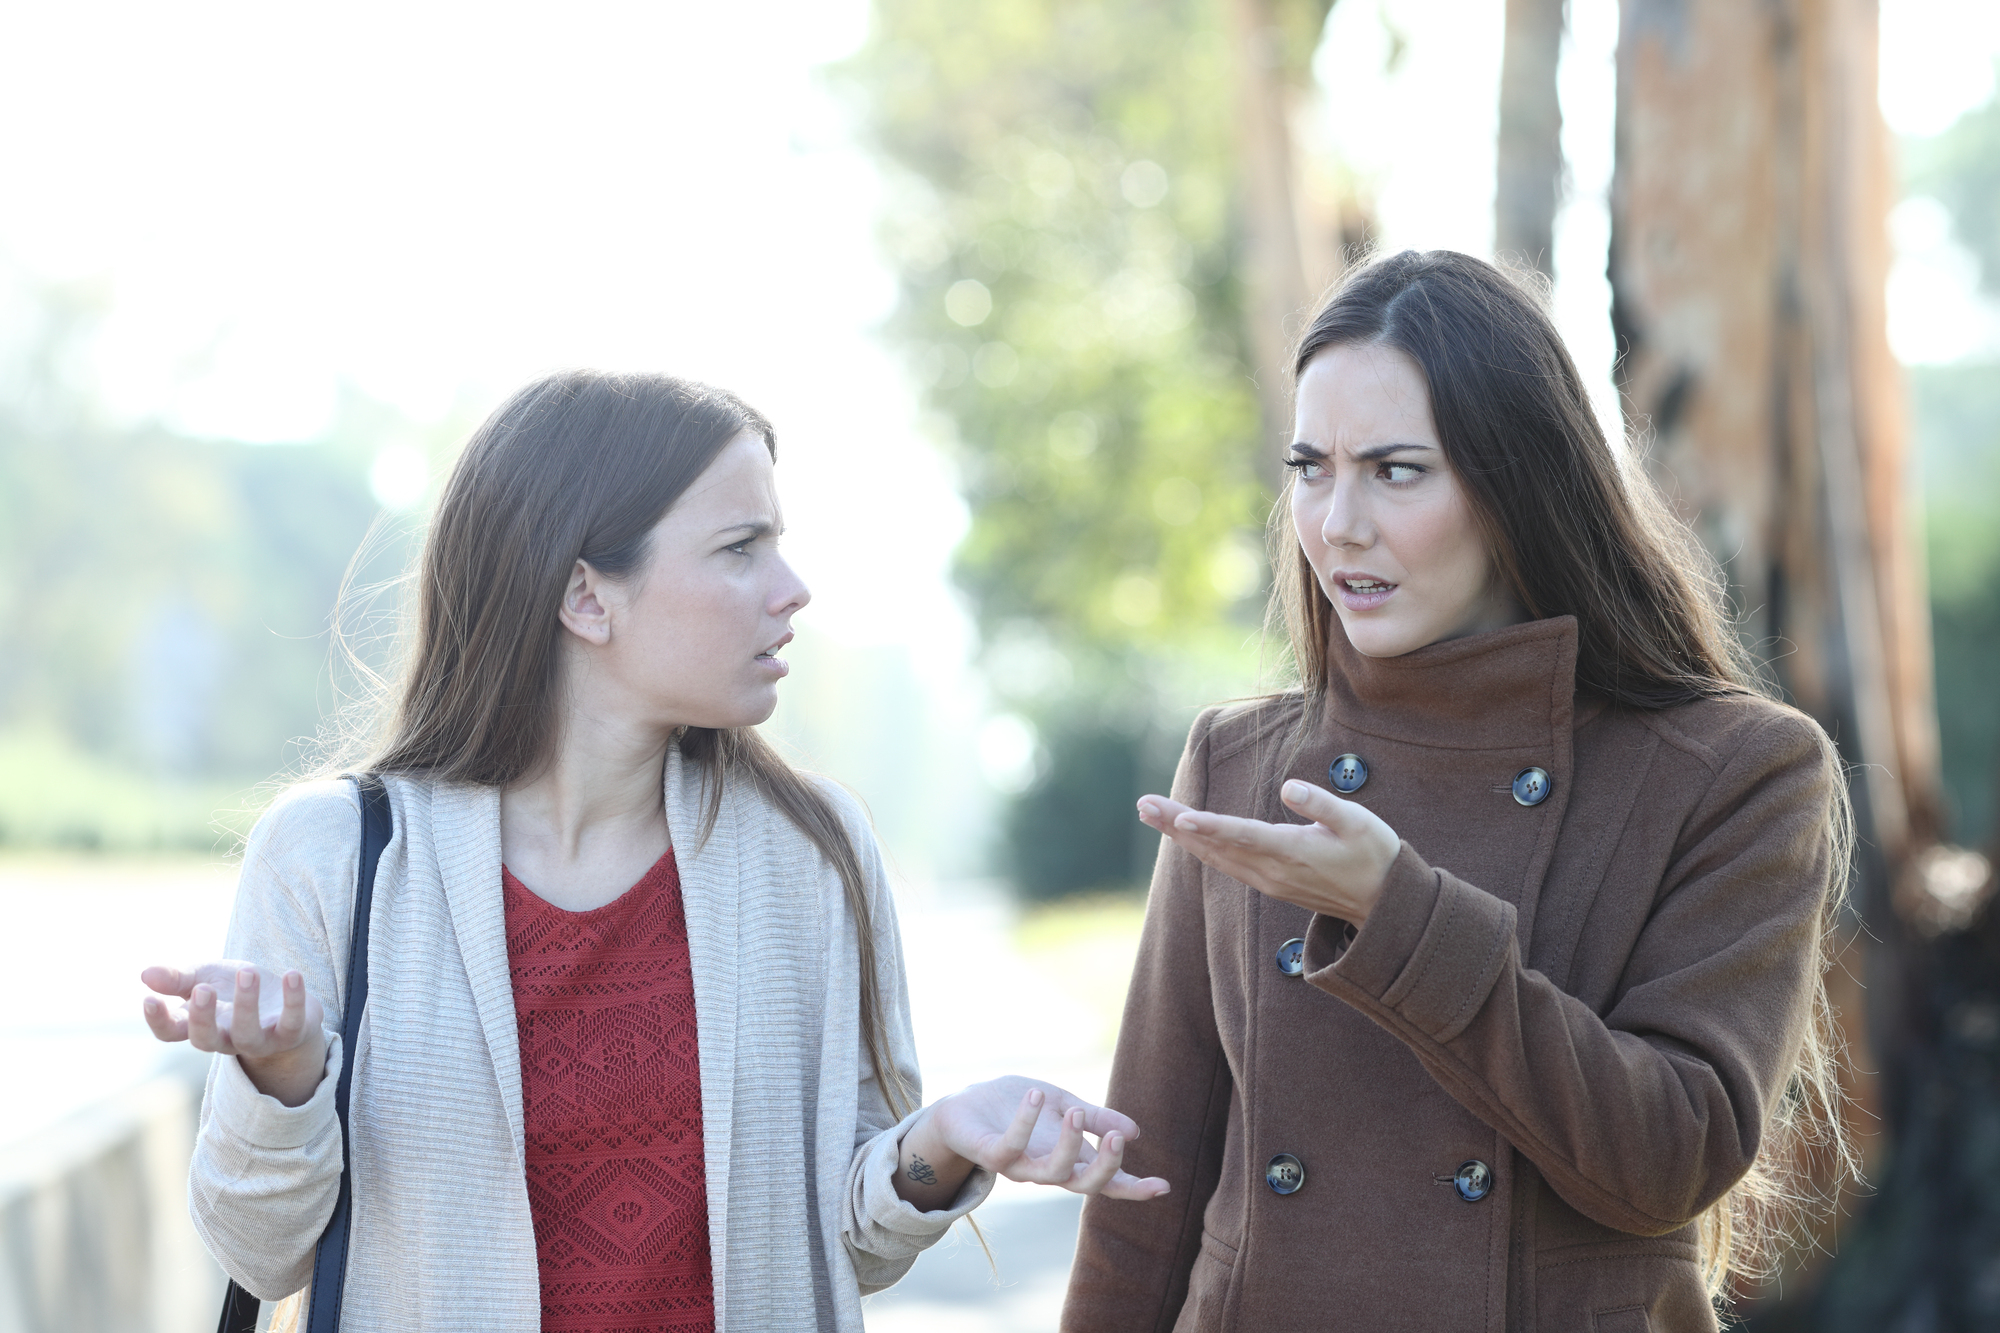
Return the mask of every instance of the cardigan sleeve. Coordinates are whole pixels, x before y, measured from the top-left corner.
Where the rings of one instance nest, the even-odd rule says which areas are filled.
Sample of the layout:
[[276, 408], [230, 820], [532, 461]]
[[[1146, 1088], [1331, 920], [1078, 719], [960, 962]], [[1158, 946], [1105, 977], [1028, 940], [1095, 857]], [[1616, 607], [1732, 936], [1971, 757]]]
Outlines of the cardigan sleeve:
[[1357, 932], [1333, 917], [1316, 916], [1306, 939], [1307, 980], [1358, 1009], [1406, 1043], [1444, 1089], [1521, 1151], [1566, 1202], [1598, 1223], [1633, 1234], [1661, 1235], [1681, 1228], [1721, 1198], [1754, 1164], [1768, 1111], [1782, 1091], [1808, 1022], [1832, 858], [1824, 823], [1833, 775], [1809, 721], [1787, 713], [1757, 727], [1722, 765], [1679, 837], [1663, 885], [1627, 886], [1653, 903], [1608, 1009], [1601, 1015], [1522, 963], [1512, 905], [1427, 863], [1405, 843], [1377, 907]]
[[904, 1136], [922, 1113], [922, 1093], [897, 916], [878, 844], [851, 798], [839, 793], [846, 824], [867, 881], [877, 964], [877, 984], [889, 1048], [887, 1053], [906, 1091], [909, 1110], [899, 1116], [876, 1078], [864, 1043], [857, 1052], [857, 1117], [841, 1227], [842, 1239], [863, 1296], [886, 1288], [903, 1278], [920, 1254], [989, 1196], [996, 1181], [995, 1173], [976, 1166], [947, 1208], [922, 1211], [896, 1193], [894, 1182]]
[[328, 922], [326, 889], [342, 884], [350, 901], [358, 847], [359, 807], [345, 782], [312, 784], [291, 791], [260, 820], [248, 841], [224, 955], [277, 970], [298, 969], [324, 1008], [328, 1053], [326, 1073], [306, 1103], [291, 1108], [258, 1091], [234, 1056], [213, 1056], [189, 1173], [189, 1206], [194, 1226], [210, 1253], [230, 1276], [262, 1300], [277, 1300], [306, 1285], [314, 1250], [336, 1202], [344, 1154], [333, 1095], [342, 1060], [341, 996], [335, 979], [345, 960], [348, 921]]
[[[1207, 960], [1202, 865], [1169, 839], [1162, 838], [1109, 1084], [1108, 1103], [1133, 1119], [1141, 1132], [1127, 1147], [1124, 1168], [1136, 1176], [1162, 1176], [1172, 1187], [1163, 1198], [1140, 1202], [1091, 1197], [1086, 1203], [1060, 1327], [1080, 1333], [1171, 1329], [1179, 1315], [1200, 1245], [1204, 1212], [1218, 1182], [1233, 1081], [1217, 1028]], [[1173, 785], [1173, 798], [1195, 808], [1205, 808], [1209, 737], [1218, 709], [1209, 709], [1194, 724]]]

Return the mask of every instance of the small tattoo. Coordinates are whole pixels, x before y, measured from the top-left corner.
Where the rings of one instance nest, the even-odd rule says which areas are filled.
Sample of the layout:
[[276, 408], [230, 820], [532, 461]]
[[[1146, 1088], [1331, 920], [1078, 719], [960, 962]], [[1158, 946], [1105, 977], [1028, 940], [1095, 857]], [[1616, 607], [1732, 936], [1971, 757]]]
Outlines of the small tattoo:
[[911, 1163], [906, 1169], [906, 1176], [921, 1185], [932, 1186], [937, 1183], [936, 1171], [920, 1157], [913, 1155]]

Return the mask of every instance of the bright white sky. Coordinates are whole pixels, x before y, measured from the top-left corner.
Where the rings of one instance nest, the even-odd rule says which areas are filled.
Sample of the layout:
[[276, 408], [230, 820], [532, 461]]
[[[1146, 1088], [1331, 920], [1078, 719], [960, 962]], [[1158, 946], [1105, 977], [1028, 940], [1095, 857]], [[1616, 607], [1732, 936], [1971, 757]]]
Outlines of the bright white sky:
[[[320, 434], [343, 382], [431, 422], [461, 403], [481, 410], [527, 376], [558, 364], [669, 368], [739, 389], [778, 421], [798, 557], [821, 591], [811, 619], [836, 637], [955, 657], [966, 644], [943, 574], [964, 517], [947, 472], [920, 433], [911, 389], [869, 332], [891, 306], [894, 288], [873, 249], [875, 178], [812, 73], [862, 40], [866, 0], [808, 0], [783, 7], [589, 0], [563, 7], [357, 2], [336, 9], [235, 0], [188, 5], [68, 0], [6, 7], [0, 37], [0, 284], [83, 283], [109, 306], [93, 371], [114, 410], [213, 434], [282, 442]], [[1389, 242], [1486, 248], [1501, 0], [1342, 0], [1320, 60], [1329, 111], [1379, 173]], [[1558, 235], [1559, 310], [1584, 364], [1602, 379], [1610, 365], [1602, 263], [1616, 5], [1578, 0], [1563, 84], [1575, 195]], [[1898, 131], [1932, 133], [1991, 92], [2000, 10], [1991, 0], [1884, 0], [1884, 106]], [[1993, 343], [1990, 311], [1971, 296], [1965, 259], [1920, 202], [1896, 214], [1906, 256], [1892, 285], [1898, 346], [1909, 358], [1947, 359]], [[1408, 57], [1395, 79], [1380, 75], [1385, 19], [1408, 39]]]

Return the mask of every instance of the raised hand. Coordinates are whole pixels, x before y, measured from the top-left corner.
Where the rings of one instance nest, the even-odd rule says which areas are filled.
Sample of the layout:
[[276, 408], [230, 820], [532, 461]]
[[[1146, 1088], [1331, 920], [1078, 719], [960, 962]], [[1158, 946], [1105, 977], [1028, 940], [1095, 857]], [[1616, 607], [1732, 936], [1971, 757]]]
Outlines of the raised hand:
[[[948, 1203], [975, 1164], [1014, 1180], [1123, 1199], [1146, 1200], [1169, 1193], [1169, 1182], [1157, 1177], [1139, 1178], [1121, 1170], [1125, 1144], [1139, 1135], [1139, 1126], [1118, 1111], [1084, 1102], [1055, 1085], [1018, 1076], [1007, 1076], [969, 1087], [938, 1102], [905, 1135], [896, 1184], [900, 1195], [922, 1208], [935, 1209]], [[1087, 1141], [1085, 1134], [1098, 1137], [1097, 1145]]]
[[1289, 780], [1280, 792], [1284, 805], [1313, 821], [1306, 825], [1278, 824], [1194, 810], [1166, 796], [1146, 795], [1137, 802], [1140, 819], [1213, 868], [1269, 896], [1351, 922], [1358, 927], [1372, 911], [1401, 845], [1395, 831], [1374, 813], [1323, 788], [1298, 780]]
[[324, 1071], [326, 1052], [322, 1001], [308, 993], [302, 973], [295, 970], [280, 974], [237, 959], [203, 964], [190, 972], [163, 966], [147, 967], [140, 978], [156, 994], [145, 997], [142, 1008], [147, 1024], [159, 1041], [188, 1041], [197, 1049], [237, 1057], [255, 1087], [291, 1107], [309, 1100]]

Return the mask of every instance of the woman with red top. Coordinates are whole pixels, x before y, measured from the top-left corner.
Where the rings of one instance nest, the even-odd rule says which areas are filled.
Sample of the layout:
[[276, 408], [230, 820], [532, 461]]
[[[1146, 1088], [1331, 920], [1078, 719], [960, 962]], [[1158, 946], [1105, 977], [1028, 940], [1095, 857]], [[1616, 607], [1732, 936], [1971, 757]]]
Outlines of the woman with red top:
[[[359, 844], [356, 787], [340, 779], [296, 785], [267, 811], [248, 843], [226, 958], [191, 970], [148, 968], [147, 1022], [160, 1038], [216, 1052], [190, 1179], [191, 1212], [211, 1252], [238, 1283], [266, 1300], [302, 1291], [348, 1159], [354, 1200], [340, 1323], [345, 1330], [862, 1330], [859, 1297], [897, 1281], [921, 1250], [985, 1198], [996, 1174], [1119, 1198], [1155, 1198], [1168, 1185], [1119, 1170], [1131, 1120], [1024, 1077], [999, 1079], [922, 1106], [892, 902], [872, 835], [852, 798], [789, 767], [754, 730], [773, 710], [792, 618], [809, 593], [781, 556], [771, 426], [732, 395], [669, 377], [572, 373], [535, 382], [494, 413], [459, 458], [433, 522], [418, 571], [419, 620], [398, 707], [363, 769], [383, 775], [395, 817], [368, 913], [367, 994], [352, 1052], [341, 1036]], [[346, 1142], [332, 1102], [346, 1060], [355, 1065]]]

